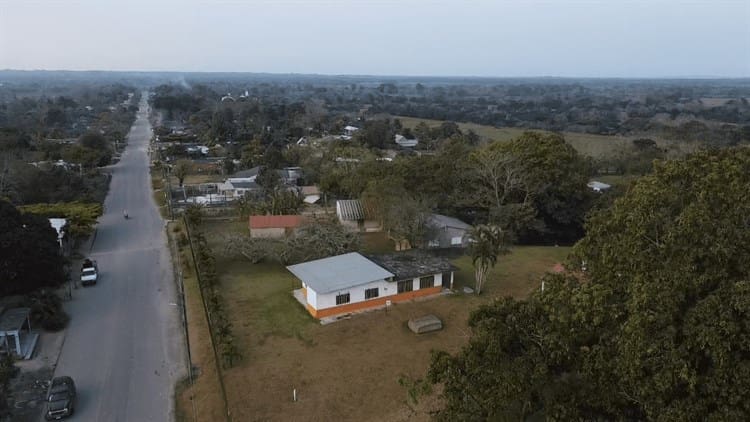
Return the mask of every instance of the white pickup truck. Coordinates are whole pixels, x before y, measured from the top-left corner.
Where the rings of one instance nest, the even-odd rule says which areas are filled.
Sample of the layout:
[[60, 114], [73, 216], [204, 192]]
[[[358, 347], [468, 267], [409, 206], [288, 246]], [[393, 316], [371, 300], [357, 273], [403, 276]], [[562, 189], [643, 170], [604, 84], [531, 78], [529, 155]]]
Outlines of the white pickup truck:
[[82, 262], [81, 275], [81, 283], [84, 287], [92, 284], [96, 284], [98, 279], [98, 267], [96, 261], [87, 258]]

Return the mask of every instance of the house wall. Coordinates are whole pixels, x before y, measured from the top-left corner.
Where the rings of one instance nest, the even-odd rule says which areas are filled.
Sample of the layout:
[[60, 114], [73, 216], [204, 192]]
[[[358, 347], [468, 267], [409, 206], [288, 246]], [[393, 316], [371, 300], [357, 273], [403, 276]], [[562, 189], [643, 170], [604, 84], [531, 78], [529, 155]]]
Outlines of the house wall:
[[251, 234], [250, 232], [252, 238], [283, 238], [286, 234], [286, 228], [255, 228], [251, 230]]
[[[398, 294], [396, 281], [391, 282], [380, 280], [363, 285], [330, 293], [318, 294], [311, 288], [303, 283], [303, 287], [307, 293], [307, 310], [313, 317], [318, 318], [347, 313], [370, 308], [384, 306], [387, 300], [395, 303], [440, 293], [442, 289], [442, 274], [427, 274], [434, 276], [434, 283], [432, 287], [420, 289], [419, 282], [419, 277], [413, 278], [413, 291]], [[336, 305], [336, 295], [349, 292], [351, 301], [346, 304]], [[365, 300], [365, 289], [369, 289], [379, 287], [379, 297]]]
[[342, 226], [343, 226], [349, 230], [357, 232], [359, 231], [359, 225], [358, 221], [342, 220], [340, 217], [339, 220]]
[[377, 232], [382, 231], [382, 228], [379, 222], [374, 220], [365, 220], [364, 223], [364, 231], [367, 232]]

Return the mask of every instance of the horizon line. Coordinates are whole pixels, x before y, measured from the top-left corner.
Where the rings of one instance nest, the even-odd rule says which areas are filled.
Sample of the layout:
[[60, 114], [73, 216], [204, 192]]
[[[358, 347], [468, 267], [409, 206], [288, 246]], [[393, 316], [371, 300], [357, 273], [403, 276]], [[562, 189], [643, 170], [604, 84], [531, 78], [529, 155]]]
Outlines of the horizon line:
[[720, 79], [734, 80], [741, 79], [750, 79], [750, 75], [742, 76], [696, 75], [645, 76], [585, 76], [581, 75], [575, 76], [546, 75], [512, 76], [446, 75], [389, 74], [327, 73], [276, 72], [250, 71], [240, 71], [172, 70], [144, 70], [64, 69], [29, 69], [3, 68], [0, 72], [51, 72], [88, 73], [135, 73], [158, 74], [220, 74], [298, 76], [341, 77], [362, 77], [375, 78], [379, 77], [390, 78], [426, 78], [445, 79], [456, 78], [479, 79], [620, 79], [624, 80], [641, 79], [648, 79], [655, 80], [664, 79], [668, 80], [693, 79], [713, 80]]

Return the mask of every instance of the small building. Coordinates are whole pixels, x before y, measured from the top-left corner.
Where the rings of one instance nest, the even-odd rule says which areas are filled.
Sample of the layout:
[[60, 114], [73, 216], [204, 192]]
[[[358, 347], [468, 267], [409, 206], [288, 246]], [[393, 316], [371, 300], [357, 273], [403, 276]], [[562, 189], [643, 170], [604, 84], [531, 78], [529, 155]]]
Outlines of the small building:
[[587, 185], [589, 188], [598, 193], [604, 192], [605, 191], [611, 188], [611, 185], [602, 182], [596, 181], [590, 181]]
[[404, 148], [413, 148], [417, 146], [418, 144], [418, 140], [416, 139], [409, 139], [400, 134], [396, 134], [394, 138], [395, 143]]
[[368, 258], [358, 253], [355, 252], [288, 266], [287, 269], [301, 281], [302, 286], [297, 297], [314, 318], [322, 318], [385, 306], [387, 303], [396, 303], [441, 293], [444, 285], [452, 284], [454, 267], [448, 262], [440, 258], [414, 254], [394, 254]]
[[339, 222], [344, 226], [353, 231], [368, 232], [377, 232], [382, 230], [381, 224], [376, 220], [373, 217], [360, 200], [337, 200], [336, 205], [336, 212]]
[[469, 233], [472, 228], [470, 225], [456, 218], [438, 214], [431, 214], [428, 218], [426, 223], [427, 227], [425, 238], [428, 248], [464, 248], [468, 246], [469, 242]]
[[303, 198], [303, 202], [307, 204], [313, 204], [319, 201], [321, 196], [320, 191], [318, 187], [319, 186], [312, 185], [308, 186], [300, 186], [300, 193]]
[[262, 187], [253, 181], [231, 181], [229, 179], [225, 182], [217, 184], [217, 190], [219, 195], [223, 196], [226, 200], [231, 200], [243, 197], [260, 195], [262, 191]]
[[249, 217], [249, 224], [250, 234], [252, 238], [281, 238], [290, 235], [300, 227], [305, 221], [304, 217], [300, 215], [253, 215]]
[[357, 127], [349, 125], [348, 125], [344, 127], [343, 132], [343, 136], [352, 137], [360, 129]]
[[31, 331], [30, 318], [31, 308], [14, 308], [3, 311], [0, 317], [0, 351], [12, 354], [24, 359], [30, 359], [33, 354], [35, 347], [39, 337], [39, 334]]

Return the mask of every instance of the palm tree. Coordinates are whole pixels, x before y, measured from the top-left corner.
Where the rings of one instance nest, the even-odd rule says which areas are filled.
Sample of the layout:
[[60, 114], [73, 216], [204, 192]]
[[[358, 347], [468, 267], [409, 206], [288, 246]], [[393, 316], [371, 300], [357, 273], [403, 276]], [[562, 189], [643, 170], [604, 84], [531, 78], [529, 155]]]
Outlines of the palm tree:
[[505, 234], [500, 227], [493, 225], [478, 225], [470, 232], [470, 253], [475, 270], [476, 289], [476, 293], [480, 294], [490, 268], [492, 268], [496, 265], [499, 255], [510, 253], [508, 247]]

